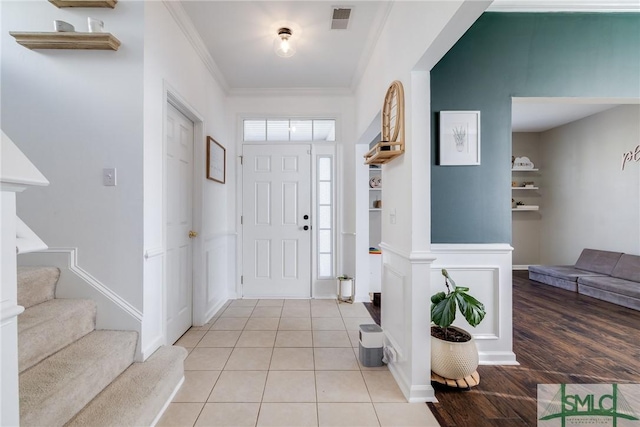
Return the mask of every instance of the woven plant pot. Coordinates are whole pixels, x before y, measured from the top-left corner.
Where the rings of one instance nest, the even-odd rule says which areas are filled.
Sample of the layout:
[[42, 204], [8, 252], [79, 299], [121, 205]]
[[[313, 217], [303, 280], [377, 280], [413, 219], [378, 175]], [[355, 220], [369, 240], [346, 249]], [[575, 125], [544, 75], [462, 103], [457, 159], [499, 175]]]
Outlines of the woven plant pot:
[[[462, 379], [472, 374], [477, 369], [479, 362], [479, 356], [475, 341], [472, 336], [471, 341], [463, 342], [450, 342], [431, 336], [431, 370], [442, 377], [449, 379]], [[450, 325], [449, 329], [464, 330]]]

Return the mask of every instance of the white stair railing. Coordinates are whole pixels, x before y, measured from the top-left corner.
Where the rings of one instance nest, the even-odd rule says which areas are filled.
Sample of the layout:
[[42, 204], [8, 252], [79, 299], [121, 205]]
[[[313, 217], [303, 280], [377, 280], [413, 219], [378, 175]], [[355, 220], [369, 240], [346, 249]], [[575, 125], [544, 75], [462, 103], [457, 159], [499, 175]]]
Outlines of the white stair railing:
[[18, 377], [17, 316], [24, 310], [17, 303], [17, 238], [16, 193], [21, 192], [31, 186], [45, 186], [50, 183], [19, 149], [15, 143], [1, 130], [0, 158], [0, 320], [0, 349], [2, 356], [0, 360], [0, 376], [2, 380], [0, 386], [0, 426], [19, 426]]

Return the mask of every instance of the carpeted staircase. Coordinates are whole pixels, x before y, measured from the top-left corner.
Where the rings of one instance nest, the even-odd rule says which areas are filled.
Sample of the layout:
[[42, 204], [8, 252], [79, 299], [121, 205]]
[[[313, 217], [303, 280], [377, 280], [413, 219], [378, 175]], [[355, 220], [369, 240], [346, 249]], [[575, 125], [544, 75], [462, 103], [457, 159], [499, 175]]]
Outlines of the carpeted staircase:
[[184, 360], [187, 354], [184, 348], [171, 346], [161, 347], [143, 363], [133, 363], [138, 336], [134, 331], [95, 330], [97, 305], [91, 300], [55, 298], [55, 288], [61, 272], [55, 267], [18, 267], [18, 303], [26, 309], [18, 318], [18, 337], [20, 397], [20, 419], [23, 426], [150, 426], [184, 376]]

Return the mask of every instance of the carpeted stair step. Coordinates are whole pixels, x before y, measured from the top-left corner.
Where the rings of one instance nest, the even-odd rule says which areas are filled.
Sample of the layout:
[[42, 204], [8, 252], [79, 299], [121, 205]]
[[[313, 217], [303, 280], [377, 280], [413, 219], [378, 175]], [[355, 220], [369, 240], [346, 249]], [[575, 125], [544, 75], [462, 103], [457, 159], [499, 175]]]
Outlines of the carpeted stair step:
[[166, 346], [159, 349], [143, 363], [134, 363], [68, 423], [66, 427], [78, 427], [91, 426], [95, 427], [120, 426], [150, 426], [184, 376], [184, 361], [188, 352], [182, 347]]
[[91, 300], [71, 299], [53, 299], [30, 307], [18, 316], [18, 334], [19, 372], [22, 372], [61, 349], [89, 333], [95, 329], [96, 315], [97, 308], [95, 302]]
[[92, 332], [20, 374], [20, 414], [21, 426], [61, 426], [65, 424], [129, 366], [133, 361], [137, 340], [137, 331], [100, 331]]
[[41, 266], [19, 266], [17, 272], [17, 304], [27, 308], [54, 298], [56, 284], [60, 276], [60, 271], [57, 267]]

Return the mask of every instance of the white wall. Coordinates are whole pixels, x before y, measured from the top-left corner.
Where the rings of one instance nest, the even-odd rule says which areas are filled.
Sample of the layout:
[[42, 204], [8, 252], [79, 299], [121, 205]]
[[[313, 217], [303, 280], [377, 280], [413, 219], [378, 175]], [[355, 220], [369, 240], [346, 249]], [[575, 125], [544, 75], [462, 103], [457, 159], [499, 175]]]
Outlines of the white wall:
[[[229, 157], [234, 158], [234, 144], [227, 142], [224, 103], [224, 94], [162, 2], [119, 1], [115, 9], [59, 9], [47, 2], [2, 2], [2, 127], [52, 182], [49, 188], [32, 190], [18, 198], [18, 213], [53, 249], [62, 248], [74, 258], [76, 272], [87, 273], [90, 282], [121, 301], [131, 315], [126, 327], [141, 331], [141, 357], [145, 358], [163, 343], [163, 296], [164, 254], [163, 217], [164, 113], [168, 93], [188, 108], [197, 125], [195, 189], [199, 196], [194, 211], [194, 222], [201, 236], [194, 242], [195, 284], [194, 323], [205, 323], [228, 298], [228, 288], [235, 283], [235, 246], [234, 221], [228, 210], [218, 206], [234, 206], [234, 175], [229, 173], [226, 186], [204, 179], [204, 135], [210, 135], [226, 146]], [[49, 31], [54, 19], [64, 19], [83, 31], [87, 14], [105, 21], [105, 29], [112, 32], [122, 43], [119, 51], [29, 50], [17, 44], [7, 31]], [[117, 167], [117, 187], [103, 187], [101, 174], [104, 167]], [[122, 319], [103, 320], [114, 313], [100, 309], [98, 316], [100, 326], [120, 327]], [[67, 297], [78, 291], [75, 277], [73, 286], [61, 285]], [[106, 298], [98, 292], [94, 297], [99, 303]], [[48, 257], [55, 264], [60, 256]]]
[[383, 193], [382, 230], [383, 269], [382, 276], [382, 323], [388, 345], [393, 346], [401, 356], [397, 362], [390, 364], [390, 369], [408, 400], [415, 402], [435, 399], [430, 380], [430, 340], [429, 327], [430, 265], [434, 258], [430, 250], [430, 133], [430, 80], [429, 71], [489, 4], [485, 2], [395, 2], [390, 10], [387, 20], [363, 76], [356, 89], [356, 127], [360, 140], [381, 125], [376, 119], [389, 84], [395, 80], [402, 81], [405, 93], [405, 153], [382, 168]]
[[[163, 2], [145, 2], [144, 98], [144, 249], [153, 255], [146, 260], [144, 266], [145, 337], [144, 348], [148, 353], [161, 343], [164, 323], [162, 285], [165, 239], [163, 235], [165, 207], [162, 200], [166, 190], [163, 186], [164, 156], [164, 124], [167, 96], [171, 97], [184, 107], [188, 116], [196, 122], [194, 153], [195, 180], [194, 228], [199, 234], [194, 243], [194, 324], [204, 324], [229, 297], [229, 289], [235, 281], [235, 225], [231, 210], [235, 199], [235, 177], [233, 172], [235, 149], [233, 141], [227, 134], [225, 105], [225, 94], [174, 19]], [[205, 179], [206, 150], [205, 142], [207, 134], [227, 148], [227, 176], [225, 185]]]
[[[337, 122], [336, 134], [337, 172], [337, 230], [338, 256], [336, 274], [355, 275], [355, 267], [355, 168], [351, 167], [354, 163], [355, 132], [353, 96], [331, 93], [314, 92], [302, 92], [298, 95], [287, 94], [239, 95], [229, 97], [227, 101], [227, 114], [229, 145], [235, 144], [237, 156], [242, 152], [242, 117], [281, 117], [336, 118]], [[320, 284], [314, 290], [314, 296], [329, 297], [334, 295], [335, 281], [330, 283]], [[234, 156], [230, 161], [235, 165], [233, 175], [239, 175], [238, 162]], [[234, 208], [233, 212], [240, 232], [239, 217], [240, 213], [236, 214]], [[237, 208], [240, 209], [239, 199]]]
[[[2, 49], [1, 81], [2, 91], [2, 127], [39, 169], [49, 178], [51, 185], [45, 188], [37, 188], [18, 196], [18, 215], [52, 248], [61, 247], [78, 248], [78, 264], [136, 309], [142, 310], [143, 302], [142, 291], [143, 167], [143, 85], [143, 38], [144, 6], [142, 2], [120, 1], [115, 9], [59, 9], [48, 2], [0, 2], [2, 25], [1, 37]], [[17, 44], [7, 31], [51, 31], [54, 18], [68, 21], [80, 31], [86, 30], [86, 19], [88, 14], [105, 22], [105, 29], [111, 32], [123, 43], [118, 51], [49, 50], [29, 50]], [[118, 186], [102, 187], [102, 168], [117, 167]]]
[[[540, 134], [532, 132], [526, 133], [512, 133], [512, 155], [517, 157], [528, 156], [537, 168], [543, 170], [539, 172], [512, 172], [512, 180], [516, 181], [518, 185], [524, 181], [533, 181], [540, 190], [512, 190], [512, 198], [517, 201], [521, 201], [528, 205], [539, 205], [543, 211], [545, 206], [541, 206], [542, 196], [547, 189], [541, 187], [540, 177], [545, 173], [544, 165], [540, 163]], [[512, 212], [512, 229], [513, 263], [514, 267], [526, 268], [526, 266], [540, 263], [540, 245], [541, 215], [540, 211]]]
[[543, 200], [540, 260], [542, 264], [574, 264], [584, 247], [640, 254], [640, 162], [627, 163], [624, 172], [621, 168], [622, 154], [635, 148], [640, 140], [640, 105], [624, 105], [551, 130], [541, 134], [541, 163], [545, 169], [541, 177]]

